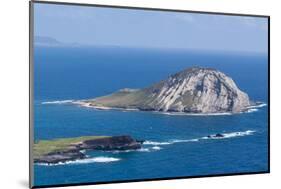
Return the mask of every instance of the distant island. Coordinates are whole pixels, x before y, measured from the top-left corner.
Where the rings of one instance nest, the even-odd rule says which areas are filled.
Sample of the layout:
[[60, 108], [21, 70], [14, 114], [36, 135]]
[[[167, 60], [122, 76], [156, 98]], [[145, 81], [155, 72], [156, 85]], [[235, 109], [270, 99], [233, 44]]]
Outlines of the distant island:
[[119, 151], [140, 149], [143, 141], [134, 139], [130, 136], [125, 135], [123, 136], [86, 136], [71, 138], [66, 138], [51, 140], [43, 140], [36, 142], [33, 147], [33, 157], [35, 163], [40, 163], [53, 164], [60, 163], [82, 159], [86, 158], [86, 154], [82, 152], [85, 150], [97, 150], [106, 151], [119, 150]]
[[83, 106], [91, 107], [99, 109], [118, 109], [150, 111], [169, 112], [200, 113], [222, 113], [227, 112], [236, 113], [245, 111], [252, 103], [251, 103], [247, 94], [239, 89], [233, 80], [225, 74], [217, 70], [210, 68], [193, 67], [182, 71], [172, 75], [167, 79], [159, 82], [149, 87], [141, 89], [122, 89], [112, 94], [92, 99], [85, 100], [81, 100], [74, 102]]

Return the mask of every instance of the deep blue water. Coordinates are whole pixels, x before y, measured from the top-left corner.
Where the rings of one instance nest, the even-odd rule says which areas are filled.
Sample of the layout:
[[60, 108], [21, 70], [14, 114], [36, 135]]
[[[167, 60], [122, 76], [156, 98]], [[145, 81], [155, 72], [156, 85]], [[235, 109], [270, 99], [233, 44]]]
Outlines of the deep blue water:
[[[171, 51], [144, 49], [99, 48], [49, 48], [35, 47], [35, 82], [35, 98], [34, 102], [35, 114], [35, 140], [82, 136], [87, 135], [130, 135], [136, 138], [150, 141], [152, 143], [144, 145], [142, 150], [122, 153], [114, 152], [89, 152], [89, 163], [79, 162], [52, 166], [34, 165], [35, 176], [34, 181], [35, 185], [69, 184], [87, 182], [98, 182], [122, 180], [188, 176], [264, 171], [268, 170], [267, 147], [267, 130], [268, 124], [267, 105], [253, 112], [233, 115], [209, 116], [191, 116], [169, 115], [147, 112], [103, 111], [80, 107], [68, 104], [42, 104], [42, 102], [75, 99], [83, 99], [106, 95], [122, 88], [142, 88], [166, 78], [171, 74], [191, 66], [200, 66], [216, 68], [232, 77], [240, 89], [248, 93], [251, 99], [267, 103], [268, 99], [267, 92], [267, 55], [250, 54], [202, 52]], [[214, 133], [228, 133], [230, 137], [218, 140], [204, 139], [201, 138]], [[235, 132], [242, 132], [240, 137]], [[200, 139], [191, 141], [189, 139]]]

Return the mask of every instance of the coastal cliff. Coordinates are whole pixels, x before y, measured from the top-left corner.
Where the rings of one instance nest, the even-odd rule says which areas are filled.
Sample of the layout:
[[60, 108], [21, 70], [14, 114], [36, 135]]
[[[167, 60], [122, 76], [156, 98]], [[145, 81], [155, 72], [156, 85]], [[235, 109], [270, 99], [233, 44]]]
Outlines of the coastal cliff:
[[34, 144], [33, 153], [34, 151], [34, 163], [44, 163], [51, 164], [60, 163], [68, 161], [72, 161], [86, 158], [86, 155], [81, 151], [88, 150], [98, 150], [105, 151], [120, 150], [118, 151], [127, 150], [133, 150], [140, 149], [143, 141], [138, 141], [134, 139], [130, 136], [83, 136], [85, 137], [69, 138], [52, 140], [48, 140], [40, 141]]
[[122, 89], [114, 93], [109, 95], [87, 100], [84, 100], [77, 102], [83, 105], [100, 109], [112, 108], [121, 109], [134, 109], [146, 111], [179, 112], [192, 113], [215, 113], [230, 112], [235, 113], [243, 111], [250, 106], [250, 101], [248, 95], [239, 89], [235, 83], [230, 77], [219, 71], [214, 69], [208, 68], [193, 67], [182, 71], [172, 75], [165, 80], [143, 89]]

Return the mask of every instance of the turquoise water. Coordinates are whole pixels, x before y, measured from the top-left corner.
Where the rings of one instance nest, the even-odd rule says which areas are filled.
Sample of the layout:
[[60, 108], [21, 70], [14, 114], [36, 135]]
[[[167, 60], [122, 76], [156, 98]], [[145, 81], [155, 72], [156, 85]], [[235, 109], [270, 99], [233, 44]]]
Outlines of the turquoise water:
[[[130, 135], [135, 138], [147, 141], [141, 150], [125, 152], [87, 152], [88, 158], [85, 160], [50, 166], [44, 165], [34, 165], [35, 176], [34, 181], [35, 185], [73, 184], [78, 183], [115, 181], [120, 180], [143, 179], [221, 174], [267, 171], [268, 167], [267, 131], [268, 123], [267, 106], [252, 109], [249, 113], [231, 115], [209, 116], [192, 116], [174, 115], [145, 112], [115, 111], [111, 110], [101, 111], [60, 102], [67, 100], [87, 99], [108, 94], [123, 88], [142, 88], [166, 78], [171, 74], [191, 66], [200, 66], [216, 68], [232, 77], [237, 84], [243, 91], [247, 92], [252, 100], [268, 103], [267, 88], [267, 56], [256, 54], [240, 54], [205, 52], [170, 51], [147, 49], [102, 48], [49, 48], [35, 47], [35, 95], [34, 105], [35, 111], [35, 140], [82, 136], [87, 135]], [[204, 139], [209, 134], [226, 133], [226, 139]]]

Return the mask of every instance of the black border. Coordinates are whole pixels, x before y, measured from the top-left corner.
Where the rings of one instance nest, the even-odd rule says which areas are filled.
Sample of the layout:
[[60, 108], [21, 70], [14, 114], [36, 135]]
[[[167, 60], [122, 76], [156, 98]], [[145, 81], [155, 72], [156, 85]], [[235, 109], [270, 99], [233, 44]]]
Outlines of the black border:
[[33, 24], [33, 16], [34, 10], [32, 1], [30, 1], [29, 4], [29, 188], [33, 188], [34, 168], [33, 157], [32, 158], [33, 154], [32, 147], [34, 143], [33, 138], [34, 135], [33, 130], [33, 122], [34, 124], [33, 117], [33, 77], [32, 79], [33, 73], [33, 48], [33, 33], [34, 29]]
[[270, 173], [270, 16], [268, 15], [243, 14], [237, 13], [211, 12], [203, 11], [179, 10], [175, 9], [150, 8], [146, 7], [139, 7], [123, 6], [109, 5], [93, 4], [81, 3], [77, 3], [42, 1], [35, 1], [31, 0], [29, 3], [29, 103], [29, 140], [33, 131], [31, 122], [32, 118], [31, 111], [31, 106], [33, 102], [32, 93], [32, 89], [33, 84], [31, 71], [33, 67], [33, 58], [32, 60], [33, 52], [33, 27], [33, 21], [34, 17], [33, 12], [33, 3], [45, 4], [64, 5], [80, 6], [95, 7], [108, 8], [131, 9], [135, 10], [158, 11], [174, 12], [191, 13], [205, 14], [220, 15], [237, 16], [254, 17], [267, 18], [268, 22], [268, 98], [268, 142], [268, 167], [266, 171], [254, 172], [232, 173], [223, 174], [203, 175], [192, 176], [172, 177], [166, 177], [146, 179], [141, 179], [123, 180], [103, 182], [92, 182], [80, 183], [64, 184], [33, 186], [32, 179], [33, 173], [32, 155], [32, 151], [31, 147], [33, 143], [30, 139], [29, 144], [30, 142], [29, 149], [29, 188], [42, 188], [61, 187], [74, 186], [97, 185], [102, 184], [125, 183], [137, 182], [150, 181], [155, 181], [168, 180], [179, 179], [198, 178], [215, 177], [228, 176], [249, 175]]

